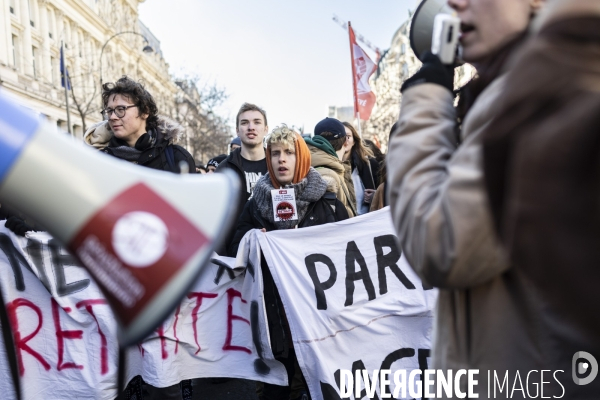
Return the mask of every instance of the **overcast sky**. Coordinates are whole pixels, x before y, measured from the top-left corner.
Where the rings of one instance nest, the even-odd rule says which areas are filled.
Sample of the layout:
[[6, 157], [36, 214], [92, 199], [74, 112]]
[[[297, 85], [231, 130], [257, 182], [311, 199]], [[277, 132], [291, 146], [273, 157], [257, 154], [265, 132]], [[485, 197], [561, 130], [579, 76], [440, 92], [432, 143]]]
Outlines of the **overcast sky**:
[[[408, 17], [408, 9], [415, 9], [416, 0], [216, 0], [147, 0], [139, 5], [140, 19], [161, 42], [161, 48], [173, 74], [198, 74], [203, 81], [224, 87], [229, 94], [229, 99], [219, 112], [233, 121], [242, 102], [252, 102], [266, 109], [270, 129], [283, 122], [289, 125], [304, 126], [306, 132], [312, 132], [315, 124], [327, 115], [328, 105], [347, 106], [352, 105], [352, 86], [348, 34], [331, 19], [335, 13], [341, 20], [349, 20], [356, 31], [382, 50], [389, 48], [393, 34]], [[374, 58], [374, 54], [362, 46]]]

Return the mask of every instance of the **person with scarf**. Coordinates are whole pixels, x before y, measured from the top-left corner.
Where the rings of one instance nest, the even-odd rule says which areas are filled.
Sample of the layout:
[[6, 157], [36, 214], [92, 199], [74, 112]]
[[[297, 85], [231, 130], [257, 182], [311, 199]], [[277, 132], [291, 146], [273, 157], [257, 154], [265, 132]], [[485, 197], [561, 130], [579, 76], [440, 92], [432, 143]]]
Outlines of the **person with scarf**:
[[[310, 151], [301, 135], [284, 125], [274, 129], [267, 139], [266, 157], [268, 172], [257, 182], [251, 198], [246, 204], [237, 224], [237, 229], [229, 252], [230, 256], [235, 256], [241, 240], [246, 233], [252, 229], [268, 231], [309, 227], [348, 219], [348, 214], [343, 204], [336, 198], [334, 193], [327, 192], [327, 184], [321, 176], [311, 165]], [[273, 353], [277, 360], [283, 363], [288, 373], [288, 382], [292, 382], [294, 374], [299, 368], [291, 341], [291, 334], [278, 293], [268, 268], [263, 268], [264, 294], [267, 306], [267, 316]], [[272, 194], [273, 189], [293, 189], [295, 194], [295, 211], [297, 218], [289, 217], [275, 218]], [[290, 387], [264, 383], [262, 400], [279, 399], [288, 399], [290, 395]]]
[[[182, 127], [174, 121], [158, 115], [158, 109], [152, 96], [141, 84], [124, 76], [114, 83], [103, 84], [102, 98], [104, 107], [102, 113], [104, 120], [90, 127], [84, 135], [84, 143], [117, 158], [150, 168], [176, 173], [181, 173], [181, 166], [187, 166], [188, 173], [197, 173], [193, 157], [184, 148], [173, 143], [183, 131]], [[185, 380], [177, 384], [163, 388], [155, 387], [144, 381], [142, 376], [138, 375], [131, 379], [123, 393], [119, 396], [118, 400], [159, 398], [163, 400], [178, 400], [184, 398], [184, 393], [191, 393], [198, 380]]]
[[346, 141], [346, 133], [343, 124], [338, 120], [334, 118], [325, 118], [315, 125], [313, 137], [304, 139], [310, 151], [311, 160], [311, 164], [328, 184], [328, 191], [335, 193], [337, 198], [343, 203], [347, 210], [350, 217], [354, 217], [358, 215], [356, 204], [356, 199], [353, 182], [351, 174], [351, 167], [350, 162], [342, 162], [347, 149], [345, 145]]
[[90, 127], [84, 135], [84, 142], [89, 145], [103, 152], [120, 159], [151, 168], [171, 172], [180, 173], [180, 165], [187, 165], [188, 173], [197, 173], [194, 160], [190, 153], [182, 147], [173, 143], [183, 132], [183, 128], [177, 123], [163, 116], [159, 116], [156, 104], [151, 94], [139, 83], [123, 75], [116, 83], [107, 83], [103, 85], [102, 100], [105, 108], [102, 112], [104, 120]]

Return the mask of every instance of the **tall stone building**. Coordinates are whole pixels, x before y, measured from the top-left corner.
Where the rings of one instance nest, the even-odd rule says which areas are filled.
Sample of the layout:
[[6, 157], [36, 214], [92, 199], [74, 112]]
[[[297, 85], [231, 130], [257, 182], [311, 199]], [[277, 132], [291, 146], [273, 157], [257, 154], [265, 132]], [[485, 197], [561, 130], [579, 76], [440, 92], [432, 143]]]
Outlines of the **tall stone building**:
[[175, 98], [178, 88], [170, 79], [168, 68], [160, 49], [160, 43], [138, 18], [138, 4], [144, 0], [0, 0], [0, 86], [20, 103], [42, 115], [50, 122], [64, 131], [68, 131], [64, 90], [61, 86], [60, 69], [60, 42], [64, 42], [65, 62], [68, 68], [72, 87], [69, 97], [72, 130], [76, 137], [81, 138], [85, 127], [101, 119], [100, 81], [111, 82], [125, 75], [137, 80], [141, 79], [155, 98], [160, 112], [167, 115], [173, 115], [175, 111]]
[[[404, 81], [414, 74], [421, 67], [421, 63], [415, 55], [410, 45], [409, 35], [410, 31], [410, 18], [403, 23], [393, 35], [390, 48], [383, 53], [379, 61], [377, 70], [370, 79], [371, 87], [376, 96], [376, 102], [369, 120], [361, 122], [363, 135], [366, 139], [371, 139], [380, 144], [383, 152], [387, 152], [387, 143], [391, 127], [397, 120], [400, 112], [401, 96], [400, 89]], [[460, 87], [470, 80], [476, 71], [472, 66], [466, 64], [455, 70], [455, 87]]]

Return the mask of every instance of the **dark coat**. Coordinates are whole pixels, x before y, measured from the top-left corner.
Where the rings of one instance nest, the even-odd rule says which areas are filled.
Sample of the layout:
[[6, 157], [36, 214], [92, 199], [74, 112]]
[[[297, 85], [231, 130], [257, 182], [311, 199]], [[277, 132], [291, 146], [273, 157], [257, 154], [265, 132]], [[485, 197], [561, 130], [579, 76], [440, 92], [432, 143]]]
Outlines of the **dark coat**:
[[[136, 164], [146, 167], [159, 170], [178, 173], [180, 172], [179, 163], [183, 161], [188, 164], [189, 173], [196, 173], [194, 160], [190, 153], [181, 146], [172, 144], [172, 139], [168, 133], [161, 129], [155, 129], [141, 136], [136, 143], [135, 148], [142, 151]], [[101, 151], [111, 155], [116, 156], [113, 152], [112, 147], [127, 145], [124, 141], [113, 136], [110, 141], [108, 146]], [[167, 154], [166, 150], [169, 145], [172, 149], [173, 160], [172, 167], [167, 158], [171, 156]]]
[[[233, 211], [237, 217], [241, 214], [250, 196], [245, 189], [246, 187], [246, 180], [242, 165], [241, 147], [231, 152], [225, 160], [220, 163], [215, 172], [222, 172], [228, 169], [236, 173], [239, 178], [241, 194], [238, 197], [238, 201]], [[214, 251], [220, 255], [226, 255], [231, 244], [236, 230], [235, 223], [230, 229], [222, 245]], [[265, 166], [266, 164], [266, 158], [265, 160]]]
[[[291, 335], [281, 300], [268, 267], [263, 257], [261, 261], [261, 268], [263, 276], [264, 296], [272, 350], [275, 357], [287, 357]], [[305, 216], [298, 224], [298, 228], [310, 227], [344, 220], [349, 218], [345, 206], [330, 192], [326, 192], [324, 196], [319, 200], [310, 204]], [[229, 255], [235, 257], [240, 241], [247, 232], [252, 229], [260, 229], [264, 228], [268, 231], [276, 230], [275, 225], [266, 220], [261, 216], [254, 199], [250, 199], [246, 204], [237, 224], [237, 229], [231, 246]]]
[[[576, 352], [586, 351], [600, 361], [600, 319], [598, 314], [600, 275], [600, 135], [600, 4], [583, 0], [571, 3], [572, 8], [579, 4], [578, 16], [569, 15], [570, 7], [558, 8], [565, 15], [547, 13], [549, 23], [529, 41], [515, 61], [512, 72], [507, 78], [503, 97], [495, 103], [499, 113], [484, 133], [484, 166], [486, 185], [497, 230], [507, 249], [513, 267], [523, 278], [528, 291], [534, 292], [539, 300], [527, 310], [528, 330], [531, 352], [527, 357], [537, 356], [529, 369], [565, 370], [563, 382], [566, 399], [598, 399], [600, 392], [600, 377], [585, 385], [576, 385], [571, 378], [571, 368], [576, 368], [572, 358]], [[544, 390], [548, 397], [554, 394], [551, 390]], [[514, 352], [514, 358], [526, 357]], [[563, 390], [557, 387], [557, 398]], [[581, 9], [585, 6], [590, 10], [586, 13]]]
[[[242, 165], [241, 148], [238, 148], [228, 155], [226, 159], [220, 163], [215, 172], [222, 172], [227, 169], [231, 170], [235, 172], [239, 178], [240, 182], [240, 187], [242, 191], [242, 195], [240, 196], [234, 212], [239, 216], [250, 196], [244, 188], [246, 187], [246, 180]], [[265, 166], [266, 164], [266, 158], [265, 160]]]
[[[298, 228], [308, 227], [349, 219], [348, 214], [343, 204], [336, 198], [334, 193], [326, 192], [324, 196], [318, 201], [311, 203], [303, 219], [299, 221]], [[231, 258], [236, 256], [240, 241], [247, 232], [252, 229], [260, 229], [264, 228], [268, 231], [276, 230], [275, 225], [263, 218], [260, 213], [254, 199], [250, 199], [246, 204], [238, 220], [237, 226], [231, 243], [228, 249], [228, 254]]]
[[366, 190], [367, 189], [371, 189], [375, 190], [379, 184], [379, 171], [380, 167], [378, 161], [373, 157], [369, 157], [369, 162], [368, 164], [361, 159], [353, 153], [350, 159], [351, 161], [352, 169], [357, 168], [359, 176]]

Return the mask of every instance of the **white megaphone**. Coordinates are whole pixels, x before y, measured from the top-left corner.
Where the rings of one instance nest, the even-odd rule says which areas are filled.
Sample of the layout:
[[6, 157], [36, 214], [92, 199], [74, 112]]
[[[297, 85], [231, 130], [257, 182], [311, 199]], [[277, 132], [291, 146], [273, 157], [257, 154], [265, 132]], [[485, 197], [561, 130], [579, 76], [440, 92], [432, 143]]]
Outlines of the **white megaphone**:
[[117, 318], [118, 336], [121, 346], [128, 346], [141, 340], [160, 324], [190, 290], [202, 268], [233, 222], [239, 184], [236, 178], [227, 174], [195, 175], [180, 175], [139, 167], [75, 143], [64, 135], [56, 134], [54, 128], [15, 104], [0, 92], [0, 203], [5, 204], [32, 218], [65, 244], [90, 272], [103, 291]]
[[[450, 64], [454, 61], [460, 22], [456, 18], [452, 17], [453, 11], [448, 5], [446, 0], [422, 0], [412, 18], [409, 37], [411, 47], [415, 55], [422, 61], [421, 57], [427, 50], [439, 56], [443, 63]], [[462, 61], [456, 60], [460, 64]]]

